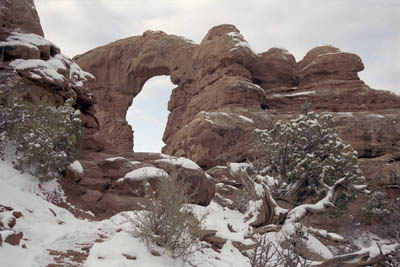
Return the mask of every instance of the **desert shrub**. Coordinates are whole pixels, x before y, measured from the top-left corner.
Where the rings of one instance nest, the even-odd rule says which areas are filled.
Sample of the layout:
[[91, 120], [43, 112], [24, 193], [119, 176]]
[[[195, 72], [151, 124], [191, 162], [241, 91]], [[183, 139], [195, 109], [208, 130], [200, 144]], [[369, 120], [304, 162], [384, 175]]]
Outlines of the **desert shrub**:
[[366, 202], [364, 206], [361, 210], [363, 216], [366, 221], [375, 225], [378, 224], [377, 232], [381, 235], [388, 238], [394, 238], [400, 240], [400, 196], [390, 201], [386, 199], [386, 193], [379, 191], [375, 191], [369, 194]]
[[277, 241], [280, 245], [276, 244], [268, 239], [266, 235], [259, 237], [256, 242], [254, 248], [249, 257], [251, 267], [279, 267], [283, 266], [294, 267], [303, 267], [310, 266], [310, 263], [305, 259], [303, 254], [307, 249], [305, 242], [307, 238], [302, 231], [298, 231], [296, 230], [294, 236], [284, 236], [282, 240]]
[[134, 230], [133, 232], [134, 236], [139, 238], [146, 243], [147, 246], [156, 245], [165, 249], [168, 254], [173, 258], [179, 258], [186, 260], [190, 255], [196, 251], [200, 243], [200, 221], [194, 216], [191, 207], [184, 204], [189, 202], [189, 197], [188, 193], [190, 185], [178, 177], [177, 171], [173, 170], [169, 176], [161, 178], [154, 192], [149, 190], [149, 183], [145, 186], [147, 193], [148, 203], [147, 210], [139, 214], [136, 220], [132, 221]]
[[362, 213], [365, 218], [369, 221], [372, 221], [387, 222], [387, 218], [390, 214], [391, 212], [389, 208], [389, 204], [387, 200], [385, 198], [385, 193], [380, 191], [376, 191], [371, 193], [368, 197], [365, 205], [362, 209]]
[[12, 146], [14, 149], [12, 155], [8, 155], [12, 160], [15, 167], [23, 172], [26, 171], [38, 177], [42, 180], [46, 180], [54, 178], [79, 156], [82, 131], [81, 121], [79, 117], [80, 113], [72, 107], [72, 99], [67, 100], [62, 106], [54, 107], [44, 100], [34, 103], [25, 101], [20, 97], [14, 95], [9, 97], [1, 104], [0, 129], [1, 146], [0, 150], [4, 152], [6, 146]]
[[[314, 196], [317, 200], [325, 196], [327, 186], [333, 186], [335, 182], [345, 178], [349, 184], [363, 183], [364, 179], [358, 166], [357, 152], [354, 151], [350, 145], [346, 145], [339, 137], [335, 127], [334, 120], [330, 114], [322, 114], [321, 116], [312, 112], [305, 112], [297, 118], [286, 122], [278, 121], [271, 130], [257, 130], [256, 132], [258, 141], [257, 145], [264, 151], [265, 157], [263, 160], [267, 162], [268, 170], [268, 174], [272, 176], [278, 181], [277, 190], [278, 197], [294, 196], [299, 202], [309, 196]], [[354, 196], [349, 187], [341, 190], [347, 192], [337, 201], [340, 201], [340, 205], [344, 207]]]
[[233, 202], [233, 206], [239, 211], [243, 213], [244, 213], [248, 210], [250, 202], [259, 199], [259, 198], [256, 193], [254, 186], [254, 182], [251, 176], [248, 172], [249, 167], [248, 169], [242, 170], [240, 173], [240, 178], [242, 185], [241, 187], [234, 191], [232, 200]]
[[265, 235], [263, 236], [258, 238], [253, 250], [249, 258], [251, 267], [256, 267], [275, 266], [279, 266], [277, 265], [281, 263], [277, 257], [278, 255], [277, 246], [272, 243], [273, 242], [268, 241]]

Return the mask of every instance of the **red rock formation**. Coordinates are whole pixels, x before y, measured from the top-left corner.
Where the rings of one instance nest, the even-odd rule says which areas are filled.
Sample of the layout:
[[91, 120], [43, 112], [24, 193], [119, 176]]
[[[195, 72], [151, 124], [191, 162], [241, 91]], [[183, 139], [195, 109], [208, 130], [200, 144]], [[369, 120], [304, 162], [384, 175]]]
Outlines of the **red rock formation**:
[[255, 54], [236, 28], [231, 25], [221, 25], [211, 29], [199, 45], [194, 45], [179, 37], [159, 32], [146, 32], [141, 36], [131, 37], [90, 51], [75, 58], [82, 68], [91, 72], [100, 80], [102, 88], [94, 93], [98, 100], [99, 119], [102, 136], [119, 150], [127, 151], [133, 146], [129, 127], [125, 119], [126, 112], [133, 98], [141, 89], [146, 80], [159, 74], [170, 74], [172, 82], [177, 85], [172, 94], [168, 107], [170, 113], [163, 139], [166, 144], [162, 152], [172, 155], [189, 157], [203, 167], [207, 168], [228, 162], [241, 161], [251, 157], [254, 140], [253, 130], [257, 128], [269, 128], [276, 120], [293, 118], [299, 112], [303, 103], [310, 102], [317, 112], [333, 112], [340, 133], [345, 142], [354, 146], [361, 157], [372, 157], [398, 151], [399, 133], [399, 115], [400, 98], [390, 92], [372, 90], [360, 80], [356, 73], [364, 69], [362, 61], [357, 55], [341, 51], [331, 46], [318, 47], [310, 50], [300, 62], [296, 63], [294, 57], [284, 49], [272, 48], [265, 53]]
[[45, 37], [41, 26], [39, 17], [33, 0], [0, 0], [0, 6], [2, 7], [0, 10], [0, 27], [6, 28], [14, 30], [18, 29], [20, 31], [28, 33], [33, 33]]

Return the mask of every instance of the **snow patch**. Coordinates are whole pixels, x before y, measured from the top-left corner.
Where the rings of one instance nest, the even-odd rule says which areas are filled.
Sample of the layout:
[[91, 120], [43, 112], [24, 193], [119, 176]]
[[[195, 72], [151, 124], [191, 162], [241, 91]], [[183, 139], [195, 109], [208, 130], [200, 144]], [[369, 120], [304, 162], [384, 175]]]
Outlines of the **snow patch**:
[[43, 60], [37, 59], [30, 59], [26, 60], [20, 59], [16, 59], [11, 62], [10, 63], [9, 65], [15, 69], [19, 70], [32, 69], [40, 73], [45, 77], [50, 80], [53, 81], [57, 80], [61, 82], [65, 80], [64, 76], [60, 74], [57, 72], [57, 68], [54, 68], [54, 65], [50, 64], [47, 62]]
[[228, 165], [229, 167], [231, 172], [234, 173], [239, 173], [243, 172], [249, 167], [251, 167], [251, 164], [247, 163], [229, 163]]
[[352, 117], [353, 115], [353, 113], [351, 112], [337, 112], [336, 115], [341, 116], [347, 116]]
[[248, 49], [254, 54], [255, 54], [252, 50], [248, 42], [244, 39], [243, 35], [237, 32], [230, 32], [226, 34], [231, 37], [234, 45], [234, 47], [229, 50], [234, 50], [240, 47], [244, 47]]
[[159, 178], [168, 177], [168, 173], [165, 171], [156, 167], [148, 166], [149, 167], [145, 167], [139, 168], [127, 173], [124, 177], [117, 180], [117, 182], [122, 182], [127, 179], [130, 180], [134, 180], [139, 181], [144, 180], [149, 177], [154, 177]]
[[301, 92], [289, 94], [274, 94], [271, 96], [276, 97], [292, 97], [301, 96], [315, 94], [315, 91], [309, 91], [305, 92]]
[[125, 160], [125, 158], [123, 157], [114, 157], [105, 159], [107, 161], [113, 162], [114, 161], [121, 160]]
[[381, 118], [379, 119], [385, 118], [383, 115], [377, 114], [369, 114], [366, 116], [374, 118]]
[[[48, 60], [36, 59], [14, 59], [9, 65], [17, 70], [30, 70], [29, 74], [31, 78], [37, 80], [42, 79], [41, 75], [46, 79], [53, 82], [56, 81], [63, 82], [67, 80], [77, 87], [83, 86], [83, 82], [88, 80], [88, 78], [95, 79], [95, 77], [91, 74], [82, 70], [73, 60], [62, 54], [58, 54]], [[50, 46], [55, 47], [55, 45], [42, 37], [38, 35], [13, 32], [11, 36], [9, 36], [5, 42], [0, 42], [0, 47], [11, 46], [25, 46], [31, 49], [39, 50], [39, 46]], [[57, 72], [61, 69], [62, 73]]]
[[161, 155], [165, 158], [154, 161], [157, 162], [164, 162], [180, 166], [187, 169], [201, 170], [200, 165], [199, 167], [196, 163], [189, 159], [183, 157], [179, 157], [179, 158], [163, 154]]
[[45, 39], [41, 36], [31, 33], [25, 33], [13, 32], [4, 42], [0, 42], [0, 47], [11, 46], [25, 46], [29, 48], [38, 50], [37, 46], [54, 46], [56, 47], [53, 43]]
[[[85, 267], [96, 267], [125, 266], [144, 266], [148, 267], [169, 266], [179, 266], [177, 261], [175, 261], [170, 258], [164, 256], [156, 257], [152, 255], [144, 244], [137, 239], [135, 239], [129, 234], [125, 232], [120, 232], [115, 235], [106, 241], [101, 243], [97, 243], [91, 248], [90, 253], [85, 263]], [[127, 259], [123, 254], [136, 258], [135, 260]]]
[[84, 170], [81, 164], [78, 160], [76, 160], [70, 164], [69, 167], [69, 168], [75, 172], [80, 173], [78, 174], [83, 174], [84, 172]]
[[239, 119], [240, 118], [245, 121], [252, 123], [253, 123], [255, 122], [251, 119], [242, 115], [239, 115]]

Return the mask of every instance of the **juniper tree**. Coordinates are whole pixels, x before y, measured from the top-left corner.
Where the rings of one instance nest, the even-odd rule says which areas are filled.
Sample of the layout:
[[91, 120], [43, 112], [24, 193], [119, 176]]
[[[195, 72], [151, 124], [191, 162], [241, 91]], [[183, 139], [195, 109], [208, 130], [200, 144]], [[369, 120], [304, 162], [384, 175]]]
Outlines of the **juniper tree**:
[[15, 149], [15, 155], [13, 155], [13, 162], [16, 168], [22, 171], [26, 171], [38, 177], [43, 180], [54, 178], [79, 156], [82, 131], [81, 126], [80, 113], [72, 107], [72, 99], [67, 100], [63, 105], [57, 107], [53, 106], [44, 100], [33, 103], [24, 100], [20, 97], [13, 95], [5, 99], [1, 105], [0, 128], [0, 151], [4, 151], [5, 145], [12, 145]]
[[[281, 197], [294, 197], [298, 202], [309, 196], [315, 196], [317, 200], [325, 197], [327, 186], [333, 186], [339, 179], [346, 179], [346, 185], [361, 183], [364, 179], [358, 166], [357, 152], [353, 150], [351, 146], [344, 144], [338, 135], [332, 116], [328, 114], [319, 115], [315, 113], [306, 111], [297, 118], [286, 122], [278, 121], [272, 129], [268, 130], [257, 130], [258, 143], [262, 148], [265, 154], [265, 158], [268, 168], [266, 169], [269, 175], [273, 176], [277, 182], [277, 194]], [[337, 195], [336, 200], [342, 204], [346, 203], [352, 198], [349, 194], [349, 190], [340, 190], [340, 194]], [[344, 184], [342, 189], [349, 189]]]

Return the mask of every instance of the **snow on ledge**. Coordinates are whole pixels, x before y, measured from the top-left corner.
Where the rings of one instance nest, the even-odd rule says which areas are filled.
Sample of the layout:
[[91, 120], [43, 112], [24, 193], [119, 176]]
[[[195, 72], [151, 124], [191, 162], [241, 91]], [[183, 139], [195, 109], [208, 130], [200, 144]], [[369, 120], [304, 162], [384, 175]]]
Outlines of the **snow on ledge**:
[[351, 112], [337, 112], [336, 115], [341, 116], [345, 116], [352, 117], [353, 115], [353, 113]]
[[113, 162], [114, 161], [119, 160], [123, 160], [126, 158], [122, 157], [114, 157], [105, 159], [107, 161]]
[[380, 119], [385, 118], [383, 115], [377, 114], [369, 114], [366, 116], [374, 118], [382, 118]]
[[252, 123], [253, 123], [255, 122], [251, 119], [245, 116], [241, 115], [239, 115], [239, 119], [240, 118], [245, 121]]
[[289, 94], [274, 94], [273, 97], [292, 97], [301, 96], [315, 94], [315, 91], [308, 91], [306, 92], [301, 92]]
[[117, 182], [122, 182], [127, 179], [129, 180], [140, 181], [144, 180], [149, 177], [154, 177], [159, 178], [168, 177], [168, 173], [165, 171], [156, 167], [148, 166], [149, 167], [145, 167], [139, 168], [127, 173], [124, 177], [117, 180]]
[[178, 157], [180, 158], [170, 156], [165, 154], [161, 154], [161, 155], [163, 158], [164, 159], [155, 160], [155, 162], [162, 162], [169, 163], [171, 164], [180, 166], [187, 169], [201, 170], [200, 166], [191, 160], [183, 157]]
[[55, 45], [41, 36], [31, 33], [25, 33], [13, 32], [4, 42], [0, 42], [0, 47], [9, 46], [25, 46], [29, 48], [38, 50], [37, 46], [53, 46], [58, 47]]
[[81, 164], [78, 160], [76, 160], [70, 164], [69, 167], [71, 170], [79, 174], [83, 174], [84, 172], [84, 170]]
[[[82, 70], [72, 59], [62, 54], [58, 54], [46, 60], [40, 59], [16, 59], [10, 62], [9, 66], [17, 70], [28, 70], [28, 77], [35, 80], [45, 79], [52, 82], [56, 81], [61, 82], [68, 82], [78, 87], [83, 86], [83, 82], [88, 81], [88, 78], [95, 79], [95, 77], [91, 74]], [[3, 42], [0, 42], [0, 47], [13, 46], [24, 46], [38, 51], [40, 46], [51, 46], [56, 47], [54, 44], [40, 36], [35, 34], [29, 34], [14, 32]]]

